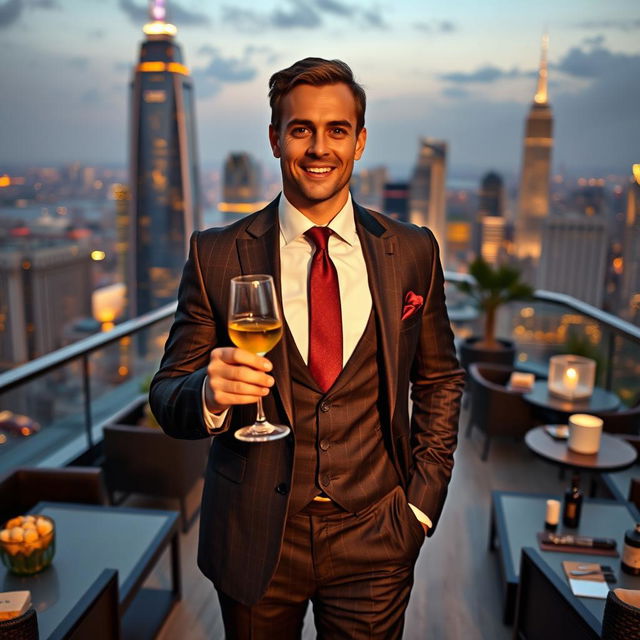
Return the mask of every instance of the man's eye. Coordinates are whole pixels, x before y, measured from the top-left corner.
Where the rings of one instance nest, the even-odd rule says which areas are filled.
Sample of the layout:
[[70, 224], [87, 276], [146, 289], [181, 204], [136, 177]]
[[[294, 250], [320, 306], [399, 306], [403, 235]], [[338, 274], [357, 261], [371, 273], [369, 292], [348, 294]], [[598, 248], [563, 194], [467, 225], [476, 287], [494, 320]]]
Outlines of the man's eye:
[[343, 136], [347, 135], [347, 130], [341, 127], [336, 127], [331, 130], [333, 135], [336, 136]]
[[308, 128], [306, 127], [294, 127], [296, 128], [292, 129], [291, 134], [295, 137], [301, 137], [307, 134], [308, 132]]

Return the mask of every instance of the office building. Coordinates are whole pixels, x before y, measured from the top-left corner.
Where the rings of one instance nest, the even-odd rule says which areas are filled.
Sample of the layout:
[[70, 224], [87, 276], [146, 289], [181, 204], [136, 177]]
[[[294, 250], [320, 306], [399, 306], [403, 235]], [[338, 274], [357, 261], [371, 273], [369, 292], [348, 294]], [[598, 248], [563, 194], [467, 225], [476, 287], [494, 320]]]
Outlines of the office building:
[[241, 152], [235, 152], [228, 155], [225, 161], [223, 169], [223, 199], [218, 206], [219, 210], [223, 212], [242, 213], [252, 213], [261, 208], [265, 204], [262, 198], [262, 187], [261, 168], [258, 162], [247, 153]]
[[542, 252], [539, 263], [536, 286], [539, 288], [567, 294], [597, 307], [602, 307], [607, 269], [608, 239], [606, 221], [601, 217], [588, 217], [578, 214], [570, 214], [565, 216], [550, 216], [543, 224]]
[[388, 172], [386, 167], [381, 166], [368, 169], [364, 169], [352, 176], [350, 188], [354, 199], [362, 206], [379, 211], [383, 209], [384, 199], [384, 190], [388, 180]]
[[31, 241], [4, 242], [0, 255], [0, 369], [9, 368], [48, 353], [63, 346], [66, 342], [64, 337], [66, 328], [78, 320], [91, 316], [91, 262], [89, 249], [64, 240], [54, 241]]
[[382, 212], [393, 218], [405, 221], [409, 221], [409, 196], [410, 188], [408, 183], [404, 182], [391, 182], [384, 185], [383, 193]]
[[474, 227], [474, 253], [483, 257], [488, 262], [494, 265], [503, 252], [506, 240], [506, 222], [503, 216], [504, 212], [504, 189], [502, 177], [494, 172], [489, 172], [482, 178], [478, 195], [478, 210]]
[[622, 261], [623, 268], [622, 291], [621, 301], [623, 314], [636, 324], [640, 324], [640, 164], [633, 164], [633, 175], [628, 187], [625, 226]]
[[550, 210], [549, 203], [549, 195], [551, 160], [553, 141], [553, 120], [551, 108], [548, 99], [548, 79], [547, 60], [548, 38], [544, 36], [542, 46], [542, 52], [538, 76], [537, 89], [525, 125], [524, 144], [516, 222], [516, 253], [521, 258], [532, 258], [535, 262], [540, 256], [542, 225]]
[[418, 158], [410, 184], [410, 195], [409, 199], [410, 221], [415, 224], [429, 227], [434, 234], [440, 246], [442, 263], [445, 264], [446, 232], [446, 172], [447, 142], [424, 137], [420, 142]]
[[131, 218], [129, 246], [133, 252], [127, 285], [130, 314], [135, 316], [175, 300], [180, 277], [187, 253], [190, 234], [201, 225], [199, 174], [196, 147], [193, 88], [189, 70], [184, 64], [180, 48], [174, 39], [177, 29], [166, 20], [164, 2], [157, 0], [150, 4], [150, 22], [144, 26], [145, 40], [142, 44], [131, 87], [131, 153], [130, 176]]

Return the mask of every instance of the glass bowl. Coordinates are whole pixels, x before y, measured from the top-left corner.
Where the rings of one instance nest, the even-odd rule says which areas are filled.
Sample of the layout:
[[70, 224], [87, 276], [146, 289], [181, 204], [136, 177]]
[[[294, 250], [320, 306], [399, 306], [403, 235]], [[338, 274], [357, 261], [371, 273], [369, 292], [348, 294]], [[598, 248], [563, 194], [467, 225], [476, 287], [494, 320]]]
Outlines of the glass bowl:
[[55, 523], [50, 517], [39, 515], [30, 515], [28, 516], [19, 516], [8, 521], [0, 532], [0, 557], [3, 563], [12, 573], [20, 575], [29, 575], [37, 573], [51, 564], [55, 551]]

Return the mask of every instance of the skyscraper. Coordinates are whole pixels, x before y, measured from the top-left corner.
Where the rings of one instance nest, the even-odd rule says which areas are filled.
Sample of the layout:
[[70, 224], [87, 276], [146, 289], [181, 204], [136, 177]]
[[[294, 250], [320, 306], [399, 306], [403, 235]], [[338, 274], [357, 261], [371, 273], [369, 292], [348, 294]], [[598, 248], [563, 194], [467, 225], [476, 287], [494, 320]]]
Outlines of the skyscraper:
[[445, 260], [446, 238], [446, 167], [447, 145], [446, 141], [424, 138], [420, 142], [419, 154], [410, 185], [410, 221], [415, 224], [428, 227], [433, 231], [440, 246], [441, 258], [444, 265]]
[[261, 200], [262, 183], [260, 165], [246, 152], [235, 152], [228, 155], [225, 161], [223, 171], [223, 200], [219, 205], [219, 209], [224, 212], [250, 213], [260, 209], [263, 204]]
[[542, 224], [549, 213], [549, 191], [552, 147], [553, 143], [553, 120], [551, 108], [548, 102], [548, 83], [547, 60], [548, 38], [545, 34], [542, 43], [542, 51], [536, 92], [525, 125], [524, 145], [516, 223], [516, 253], [521, 258], [532, 257], [535, 261], [540, 255]]
[[602, 307], [607, 267], [608, 239], [606, 221], [603, 217], [570, 214], [565, 216], [551, 216], [544, 222], [542, 248], [536, 283], [538, 288], [567, 294], [597, 307]]
[[193, 230], [201, 227], [198, 166], [196, 148], [193, 90], [189, 69], [184, 65], [180, 48], [174, 40], [177, 28], [166, 21], [165, 0], [156, 0], [150, 4], [150, 22], [144, 26], [145, 40], [141, 46], [139, 62], [135, 68], [132, 84], [130, 189], [131, 193], [131, 238], [129, 246], [136, 252], [129, 268], [128, 295], [130, 315], [138, 315], [175, 299], [180, 276], [187, 252], [189, 238]]
[[480, 186], [478, 208], [474, 233], [474, 251], [477, 255], [481, 255], [488, 263], [495, 264], [505, 241], [504, 196], [503, 178], [495, 172], [489, 172], [482, 178]]
[[5, 241], [0, 249], [0, 370], [20, 364], [66, 345], [65, 330], [76, 321], [91, 316], [91, 262], [88, 248], [64, 239], [54, 240], [27, 240]]
[[639, 250], [640, 244], [640, 164], [633, 164], [633, 176], [628, 188], [627, 199], [626, 221], [623, 248], [623, 276], [622, 299], [624, 315], [634, 322], [640, 324], [640, 254]]

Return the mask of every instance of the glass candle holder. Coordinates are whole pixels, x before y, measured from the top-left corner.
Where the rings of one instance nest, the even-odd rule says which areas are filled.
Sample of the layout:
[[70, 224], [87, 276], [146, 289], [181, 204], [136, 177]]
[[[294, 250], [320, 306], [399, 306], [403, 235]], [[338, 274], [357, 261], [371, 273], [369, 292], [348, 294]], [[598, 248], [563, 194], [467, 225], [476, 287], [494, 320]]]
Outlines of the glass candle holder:
[[595, 378], [596, 361], [585, 357], [573, 355], [557, 355], [550, 358], [548, 388], [550, 393], [561, 398], [569, 400], [577, 400], [589, 398], [593, 393]]
[[51, 564], [55, 551], [55, 525], [53, 519], [40, 515], [33, 516], [19, 516], [8, 521], [0, 532], [0, 558], [5, 566], [13, 573], [20, 575], [29, 575], [39, 572]]

